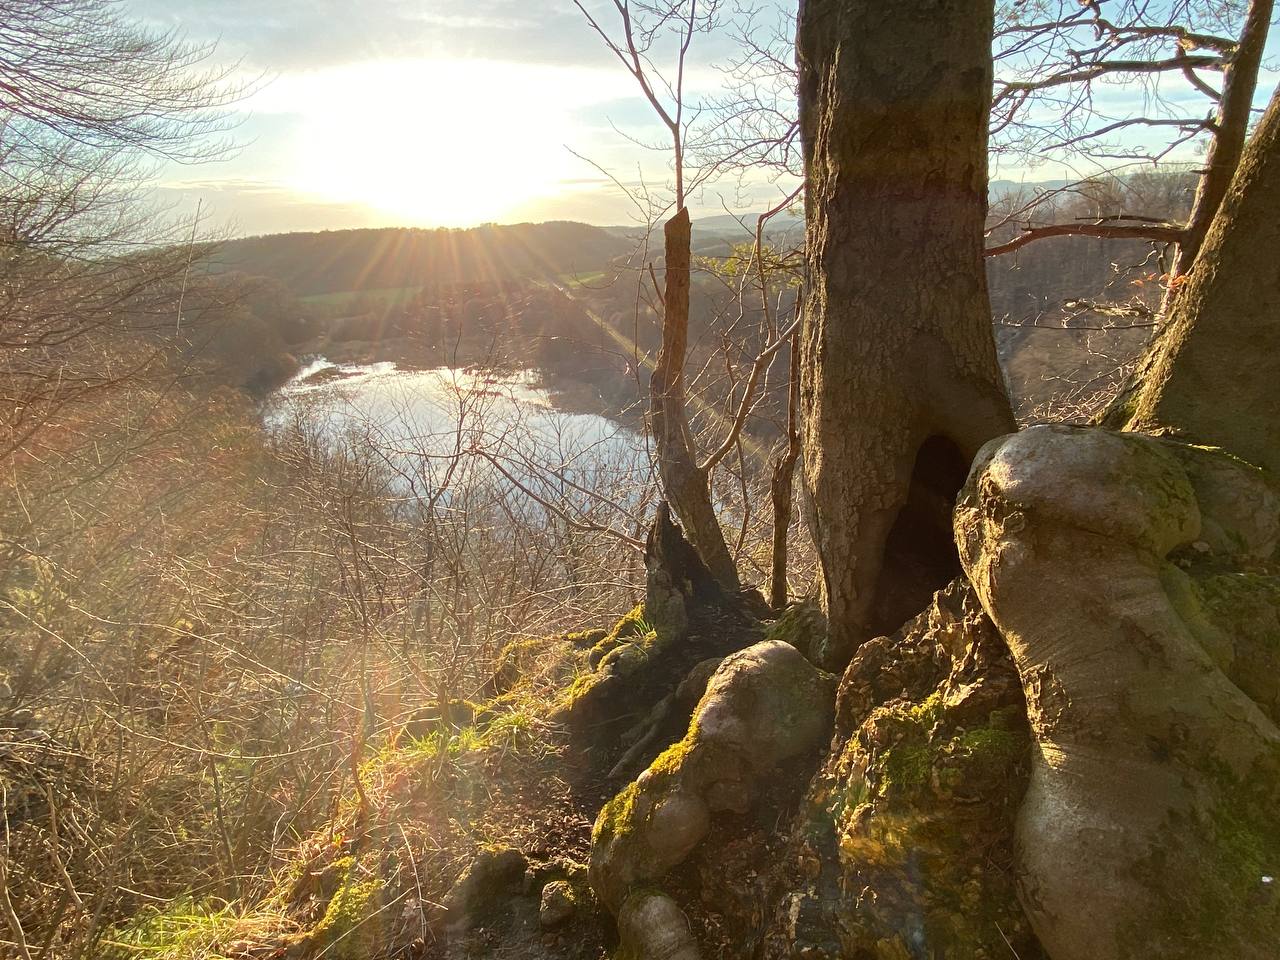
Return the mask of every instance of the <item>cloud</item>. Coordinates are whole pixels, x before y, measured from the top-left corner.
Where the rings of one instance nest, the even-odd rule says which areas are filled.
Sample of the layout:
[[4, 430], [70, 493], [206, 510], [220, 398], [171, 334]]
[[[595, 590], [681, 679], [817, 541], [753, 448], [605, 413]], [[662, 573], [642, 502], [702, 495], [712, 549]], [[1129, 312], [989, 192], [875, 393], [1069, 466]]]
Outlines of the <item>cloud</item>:
[[[263, 74], [267, 81], [239, 106], [245, 123], [236, 132], [244, 149], [222, 164], [167, 170], [160, 194], [190, 207], [200, 198], [204, 209], [240, 233], [398, 222], [464, 222], [471, 217], [506, 220], [550, 216], [609, 223], [626, 221], [631, 205], [614, 183], [571, 154], [574, 150], [625, 181], [641, 177], [657, 190], [670, 178], [668, 150], [644, 151], [624, 136], [662, 144], [667, 136], [634, 82], [567, 0], [552, 4], [520, 0], [311, 0], [123, 0], [126, 9], [161, 29], [175, 30], [198, 42], [216, 42], [216, 62], [241, 61], [247, 76]], [[717, 89], [721, 78], [706, 62], [723, 52], [721, 39], [698, 45], [698, 59], [685, 75], [689, 90]], [[607, 0], [584, 0], [606, 11]]]
[[509, 59], [524, 62], [596, 65], [609, 63], [608, 55], [592, 37], [572, 5], [529, 4], [523, 0], [371, 0], [359, 4], [346, 0], [228, 0], [128, 0], [126, 8], [163, 29], [179, 29], [195, 40], [218, 40], [223, 56], [243, 58], [248, 66], [275, 72], [339, 65], [371, 59], [430, 57]]

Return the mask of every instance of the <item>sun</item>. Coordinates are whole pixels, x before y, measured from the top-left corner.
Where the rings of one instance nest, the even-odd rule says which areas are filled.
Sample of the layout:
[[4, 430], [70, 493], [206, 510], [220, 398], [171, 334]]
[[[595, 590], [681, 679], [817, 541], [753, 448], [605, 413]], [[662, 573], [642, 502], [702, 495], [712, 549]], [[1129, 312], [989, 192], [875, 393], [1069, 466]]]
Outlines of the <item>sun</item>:
[[466, 226], [502, 218], [519, 205], [554, 192], [572, 168], [573, 157], [563, 144], [570, 138], [568, 112], [562, 101], [564, 77], [548, 77], [537, 68], [490, 61], [400, 61], [352, 66], [314, 78], [298, 144], [296, 189], [328, 201], [364, 205], [404, 223], [434, 226]]

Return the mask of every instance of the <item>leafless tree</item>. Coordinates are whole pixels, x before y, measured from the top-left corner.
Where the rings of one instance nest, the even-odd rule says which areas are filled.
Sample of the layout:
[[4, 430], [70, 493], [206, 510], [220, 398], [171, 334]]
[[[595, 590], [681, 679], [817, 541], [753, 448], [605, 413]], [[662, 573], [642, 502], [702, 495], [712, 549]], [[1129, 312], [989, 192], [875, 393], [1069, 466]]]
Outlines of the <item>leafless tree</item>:
[[[736, 589], [739, 577], [712, 502], [709, 476], [711, 465], [697, 463], [686, 408], [685, 366], [688, 347], [691, 261], [691, 224], [687, 204], [690, 191], [701, 179], [686, 169], [686, 141], [692, 119], [686, 114], [685, 80], [690, 48], [697, 33], [706, 30], [717, 9], [714, 0], [686, 0], [656, 4], [611, 0], [617, 23], [612, 32], [578, 0], [574, 1], [582, 15], [637, 83], [648, 104], [667, 130], [674, 181], [672, 204], [674, 213], [664, 226], [665, 288], [662, 298], [662, 345], [650, 377], [650, 414], [659, 470], [666, 496], [691, 541], [718, 580]], [[673, 46], [670, 78], [652, 61], [663, 42]]]
[[[1260, 66], [1274, 8], [1273, 0], [1221, 3], [1186, 0], [1160, 5], [1126, 1], [1112, 4], [1055, 1], [1004, 5], [996, 43], [997, 79], [991, 128], [997, 152], [1034, 160], [1046, 157], [1075, 158], [1114, 177], [1126, 168], [1157, 163], [1189, 144], [1203, 144], [1208, 153], [1187, 220], [1171, 221], [1142, 210], [1110, 210], [1104, 216], [1056, 223], [1039, 201], [1051, 201], [1054, 191], [1047, 191], [992, 225], [993, 233], [1018, 223], [1018, 233], [988, 247], [988, 257], [1009, 253], [1038, 239], [1061, 236], [1142, 239], [1178, 246], [1169, 274], [1174, 279], [1188, 272], [1240, 159], [1250, 125]], [[1129, 101], [1140, 96], [1141, 108], [1115, 112], [1101, 94], [1123, 85]], [[1201, 111], [1170, 95], [1176, 86], [1198, 94]], [[1157, 131], [1168, 131], [1168, 136], [1148, 142]], [[1205, 75], [1221, 77], [1216, 86]]]
[[[719, 4], [697, 0], [656, 4], [612, 0], [617, 24], [612, 30], [583, 4], [575, 3], [590, 26], [634, 78], [646, 100], [667, 131], [674, 183], [669, 210], [675, 210], [664, 226], [664, 286], [658, 303], [662, 319], [662, 343], [650, 377], [650, 413], [659, 473], [666, 496], [694, 545], [717, 579], [735, 589], [740, 584], [737, 566], [719, 519], [712, 495], [712, 475], [732, 454], [740, 454], [744, 427], [761, 399], [771, 365], [795, 331], [794, 317], [785, 328], [778, 324], [766, 282], [761, 285], [763, 333], [758, 349], [744, 361], [740, 383], [733, 360], [728, 363], [730, 413], [717, 419], [719, 432], [701, 453], [691, 425], [686, 368], [689, 356], [690, 291], [692, 270], [691, 225], [687, 204], [690, 193], [734, 164], [708, 147], [709, 134], [692, 149], [690, 144], [702, 113], [702, 105], [691, 107], [685, 95], [685, 78], [694, 37], [717, 24]], [[764, 276], [762, 232], [768, 219], [795, 200], [794, 192], [771, 214], [761, 219], [756, 235], [756, 265]], [[672, 64], [668, 76], [654, 62], [660, 50], [669, 54]], [[749, 522], [750, 506], [744, 497], [743, 531]], [[655, 291], [659, 288], [656, 273], [650, 274]], [[749, 111], [743, 111], [739, 118], [748, 123]]]
[[[151, 331], [182, 327], [180, 290], [186, 285], [196, 237], [191, 225], [147, 206], [143, 193], [156, 161], [195, 161], [225, 154], [231, 120], [225, 109], [250, 89], [234, 80], [235, 66], [212, 67], [213, 48], [138, 27], [112, 0], [7, 0], [0, 4], [0, 272], [5, 280], [0, 298], [0, 456], [16, 450], [39, 423], [74, 399], [90, 396], [109, 382], [151, 369], [160, 352]], [[105, 347], [103, 339], [125, 332], [140, 335], [128, 357]]]

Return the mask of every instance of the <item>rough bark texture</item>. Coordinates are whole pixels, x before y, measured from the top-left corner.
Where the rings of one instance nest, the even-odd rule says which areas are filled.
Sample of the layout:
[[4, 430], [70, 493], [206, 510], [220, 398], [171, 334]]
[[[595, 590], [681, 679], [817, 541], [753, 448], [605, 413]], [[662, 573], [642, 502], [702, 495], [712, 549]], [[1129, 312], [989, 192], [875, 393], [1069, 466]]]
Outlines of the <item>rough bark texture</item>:
[[1176, 435], [1198, 442], [1216, 444], [1272, 472], [1280, 471], [1280, 251], [1280, 96], [1278, 92], [1251, 140], [1208, 236], [1163, 328], [1138, 371], [1132, 391], [1121, 398], [1105, 419], [1109, 426]]
[[793, 337], [790, 349], [789, 367], [787, 447], [774, 461], [770, 490], [773, 515], [773, 536], [768, 601], [773, 610], [781, 612], [788, 603], [788, 543], [792, 514], [794, 475], [800, 455], [799, 412], [799, 352], [797, 340]]
[[[806, 162], [809, 284], [803, 333], [802, 390], [806, 480], [812, 492], [831, 640], [822, 660], [829, 666], [840, 666], [872, 631], [891, 632], [903, 621], [875, 623], [877, 587], [890, 534], [908, 501], [916, 458], [926, 441], [938, 439], [966, 464], [985, 441], [1013, 429], [1013, 419], [997, 362], [983, 264], [983, 226], [986, 209], [986, 131], [990, 97], [993, 14], [991, 4], [934, 0], [898, 6], [845, 0], [802, 0], [797, 31], [800, 108]], [[955, 572], [953, 566], [923, 571], [913, 613]], [[946, 528], [946, 511], [928, 522]]]
[[1034, 744], [1030, 784], [1016, 824], [1020, 896], [1036, 933], [1052, 960], [1206, 960], [1274, 957], [1280, 938], [1280, 831], [1273, 813], [1280, 777], [1280, 731], [1275, 724], [1275, 690], [1254, 687], [1276, 656], [1276, 548], [1280, 503], [1262, 471], [1219, 453], [1130, 434], [1045, 426], [994, 442], [981, 452], [956, 513], [956, 532], [967, 574], [1010, 650], [1021, 678]]
[[665, 285], [662, 347], [651, 379], [651, 412], [658, 466], [666, 496], [688, 539], [717, 580], [732, 591], [739, 588], [738, 574], [711, 501], [708, 473], [697, 465], [686, 412], [684, 377], [689, 318], [691, 246], [691, 223], [688, 210], [683, 207], [665, 226]]
[[1188, 272], [1196, 260], [1212, 222], [1224, 198], [1238, 166], [1245, 146], [1258, 75], [1274, 8], [1274, 0], [1251, 0], [1239, 44], [1224, 75], [1220, 104], [1216, 120], [1218, 129], [1211, 143], [1185, 234], [1180, 242], [1173, 275], [1178, 276]]

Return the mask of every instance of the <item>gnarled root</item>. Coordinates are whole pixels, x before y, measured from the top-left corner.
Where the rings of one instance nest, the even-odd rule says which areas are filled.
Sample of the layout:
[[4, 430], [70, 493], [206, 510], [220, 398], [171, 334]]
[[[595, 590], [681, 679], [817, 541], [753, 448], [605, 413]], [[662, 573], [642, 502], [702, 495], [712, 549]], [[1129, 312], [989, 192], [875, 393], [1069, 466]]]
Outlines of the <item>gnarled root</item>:
[[1264, 568], [1275, 548], [1277, 500], [1259, 471], [1227, 457], [1139, 436], [1061, 427], [1039, 427], [990, 443], [978, 457], [956, 512], [961, 558], [985, 608], [1008, 644], [1022, 680], [1035, 741], [1031, 782], [1018, 822], [1020, 893], [1034, 929], [1053, 960], [1271, 958], [1280, 950], [1280, 828], [1273, 814], [1280, 787], [1280, 729], [1229, 675], [1240, 660], [1232, 650], [1206, 649], [1205, 638], [1215, 633], [1202, 610], [1189, 602], [1180, 550]]

